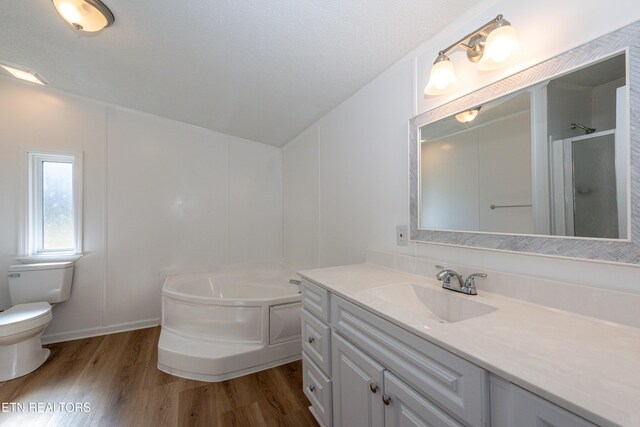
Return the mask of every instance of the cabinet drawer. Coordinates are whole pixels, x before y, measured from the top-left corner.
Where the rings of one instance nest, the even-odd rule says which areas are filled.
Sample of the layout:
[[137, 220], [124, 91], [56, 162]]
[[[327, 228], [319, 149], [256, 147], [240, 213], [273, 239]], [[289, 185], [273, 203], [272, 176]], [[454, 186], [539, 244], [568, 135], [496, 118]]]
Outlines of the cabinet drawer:
[[330, 327], [305, 309], [302, 309], [302, 349], [326, 374], [330, 375]]
[[489, 426], [490, 415], [488, 373], [481, 368], [359, 307], [338, 297], [331, 295], [332, 325], [339, 333], [375, 359], [405, 382], [435, 403], [462, 421], [474, 426]]
[[332, 408], [331, 381], [315, 364], [305, 353], [302, 354], [303, 366], [303, 382], [304, 392], [312, 405], [310, 409], [317, 421], [323, 426], [327, 427], [331, 426], [332, 414]]
[[461, 423], [414, 390], [397, 377], [385, 370], [384, 375], [384, 391], [389, 403], [385, 407], [385, 427], [415, 426], [450, 427], [464, 427]]
[[301, 281], [301, 297], [303, 306], [312, 313], [325, 322], [329, 322], [329, 292], [317, 285], [303, 278]]

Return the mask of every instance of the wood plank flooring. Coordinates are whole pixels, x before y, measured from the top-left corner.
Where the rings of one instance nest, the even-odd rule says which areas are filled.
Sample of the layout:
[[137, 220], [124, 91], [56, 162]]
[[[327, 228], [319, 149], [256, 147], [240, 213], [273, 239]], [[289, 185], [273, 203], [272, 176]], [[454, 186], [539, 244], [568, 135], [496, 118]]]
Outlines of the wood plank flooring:
[[[137, 426], [318, 426], [308, 410], [309, 403], [302, 391], [302, 369], [300, 361], [220, 383], [210, 383], [184, 379], [163, 373], [157, 369], [157, 345], [161, 328], [152, 328], [50, 345], [51, 356], [43, 366], [27, 376], [0, 383], [0, 425], [5, 426]], [[67, 411], [62, 403], [89, 403], [90, 411]], [[52, 404], [43, 411], [28, 411], [29, 404]], [[9, 407], [10, 403], [22, 403], [24, 411]]]

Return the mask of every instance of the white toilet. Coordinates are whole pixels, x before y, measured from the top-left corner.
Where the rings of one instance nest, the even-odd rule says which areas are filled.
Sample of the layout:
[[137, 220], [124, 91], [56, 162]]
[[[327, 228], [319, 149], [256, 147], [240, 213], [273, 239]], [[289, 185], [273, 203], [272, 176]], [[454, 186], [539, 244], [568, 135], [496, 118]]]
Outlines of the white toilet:
[[51, 304], [62, 302], [68, 299], [70, 295], [73, 273], [73, 262], [59, 262], [55, 263], [23, 264], [10, 266], [8, 272], [9, 288], [12, 307], [0, 313], [0, 381], [5, 381], [25, 375], [40, 367], [48, 358], [50, 351], [42, 348], [41, 335], [52, 319]]

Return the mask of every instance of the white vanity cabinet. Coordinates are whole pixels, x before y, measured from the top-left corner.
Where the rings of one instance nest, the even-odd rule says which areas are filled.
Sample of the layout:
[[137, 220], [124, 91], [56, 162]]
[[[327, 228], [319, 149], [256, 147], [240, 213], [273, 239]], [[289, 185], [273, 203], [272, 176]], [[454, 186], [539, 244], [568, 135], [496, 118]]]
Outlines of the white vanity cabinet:
[[[343, 368], [344, 372], [349, 372], [347, 380], [352, 381], [356, 375], [361, 378], [348, 386], [342, 384], [344, 380], [335, 369], [339, 366], [349, 364], [346, 360], [333, 362], [332, 378], [334, 390], [334, 423], [335, 427], [352, 425], [339, 422], [344, 416], [344, 408], [364, 407], [365, 399], [357, 393], [369, 392], [374, 400], [383, 401], [385, 425], [402, 425], [414, 418], [417, 425], [446, 426], [459, 425], [488, 426], [490, 411], [488, 398], [489, 390], [488, 375], [486, 371], [467, 361], [344, 299], [331, 294], [330, 301], [330, 323], [332, 331], [333, 358], [339, 355], [344, 359], [350, 355], [352, 373]], [[369, 405], [370, 413], [362, 417], [379, 418], [377, 403]], [[338, 388], [352, 391], [348, 394], [339, 395], [335, 393]], [[372, 393], [373, 377], [378, 387], [377, 393]], [[354, 363], [358, 355], [361, 364]], [[369, 426], [377, 424], [357, 423]], [[371, 377], [370, 384], [365, 380]]]
[[476, 365], [448, 351], [365, 309], [331, 293], [322, 287], [303, 279], [302, 284], [303, 389], [311, 403], [310, 410], [321, 426], [328, 427], [464, 426], [483, 427], [527, 427], [548, 426], [589, 427], [593, 424], [529, 392], [489, 373]]
[[329, 427], [333, 425], [332, 398], [333, 400], [331, 373], [331, 330], [329, 324], [329, 292], [322, 288], [302, 278], [301, 284], [302, 316], [302, 350], [303, 372], [303, 383], [304, 393], [312, 404], [309, 409], [320, 425], [324, 427]]
[[415, 425], [448, 426], [457, 425], [488, 426], [489, 415], [488, 394], [488, 374], [480, 368], [335, 295], [311, 282], [302, 279], [302, 296], [303, 383], [304, 391], [311, 403], [310, 411], [322, 426], [348, 427], [367, 426], [377, 427], [403, 425], [413, 419]]
[[446, 426], [462, 426], [462, 424], [412, 388], [407, 384], [336, 333], [332, 341], [333, 402], [334, 426], [353, 427]]

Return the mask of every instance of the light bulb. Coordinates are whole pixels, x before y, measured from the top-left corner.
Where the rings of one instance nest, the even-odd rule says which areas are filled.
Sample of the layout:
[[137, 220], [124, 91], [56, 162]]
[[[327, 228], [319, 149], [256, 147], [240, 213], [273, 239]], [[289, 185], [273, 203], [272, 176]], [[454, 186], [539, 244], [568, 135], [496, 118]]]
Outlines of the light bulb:
[[425, 88], [425, 95], [437, 95], [446, 93], [452, 89], [455, 81], [455, 71], [453, 65], [448, 57], [444, 54], [440, 54], [434, 63], [432, 67], [429, 80]]
[[485, 43], [485, 49], [482, 57], [478, 64], [479, 70], [494, 70], [500, 68], [512, 55], [517, 49], [519, 44], [516, 31], [510, 23], [504, 19], [495, 24], [497, 25], [489, 34]]
[[77, 6], [68, 2], [61, 2], [58, 7], [58, 10], [61, 15], [66, 21], [71, 23], [75, 23], [79, 22], [82, 18], [80, 13], [78, 10]]
[[491, 33], [488, 38], [486, 45], [486, 51], [493, 61], [500, 63], [503, 62], [514, 52], [518, 45], [517, 35], [515, 29], [510, 25], [506, 26], [502, 26]]

